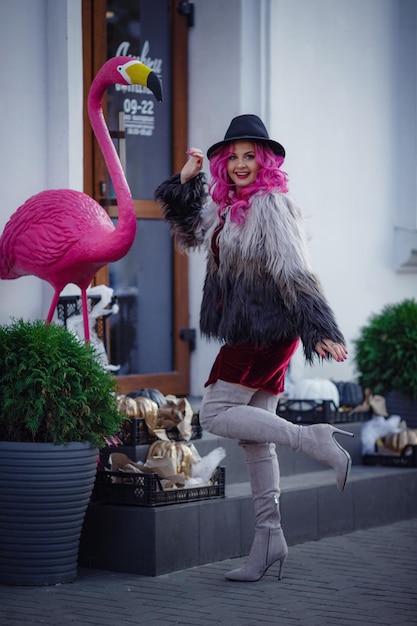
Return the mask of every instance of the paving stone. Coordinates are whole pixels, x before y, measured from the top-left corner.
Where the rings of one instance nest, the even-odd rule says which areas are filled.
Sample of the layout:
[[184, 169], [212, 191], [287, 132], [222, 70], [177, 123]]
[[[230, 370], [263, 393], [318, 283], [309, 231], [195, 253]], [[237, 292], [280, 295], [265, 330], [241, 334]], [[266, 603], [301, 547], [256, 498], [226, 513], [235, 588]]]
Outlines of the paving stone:
[[0, 586], [0, 626], [28, 626], [35, 625], [58, 626], [119, 626], [141, 625], [145, 626], [182, 624], [190, 626], [213, 626], [217, 624], [232, 626], [258, 626], [264, 624], [279, 624], [285, 626], [410, 626], [417, 626], [417, 518], [291, 546], [282, 582], [277, 580], [278, 568], [274, 565], [261, 580], [255, 583], [237, 583], [224, 580], [224, 574], [230, 569], [244, 563], [244, 558], [227, 560], [156, 577], [152, 577], [81, 568], [77, 579], [72, 583], [47, 587], [26, 587]]

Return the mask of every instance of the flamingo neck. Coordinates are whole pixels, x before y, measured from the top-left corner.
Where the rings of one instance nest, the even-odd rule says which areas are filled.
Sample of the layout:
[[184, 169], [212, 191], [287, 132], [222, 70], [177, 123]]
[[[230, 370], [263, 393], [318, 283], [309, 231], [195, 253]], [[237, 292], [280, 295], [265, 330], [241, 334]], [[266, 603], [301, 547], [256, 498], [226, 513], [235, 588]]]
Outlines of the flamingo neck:
[[102, 108], [102, 99], [106, 90], [112, 83], [98, 78], [97, 76], [91, 87], [88, 100], [88, 112], [91, 125], [112, 180], [116, 196], [118, 207], [118, 220], [116, 228], [118, 235], [118, 242], [121, 247], [128, 246], [128, 250], [135, 236], [136, 226], [136, 219], [131, 192], [118, 156], [106, 124]]

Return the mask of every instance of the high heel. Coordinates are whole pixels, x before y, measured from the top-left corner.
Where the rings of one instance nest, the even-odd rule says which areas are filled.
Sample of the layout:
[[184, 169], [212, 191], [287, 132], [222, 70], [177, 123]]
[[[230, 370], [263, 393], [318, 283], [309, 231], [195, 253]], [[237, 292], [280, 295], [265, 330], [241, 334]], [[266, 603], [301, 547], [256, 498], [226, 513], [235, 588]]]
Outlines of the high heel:
[[265, 528], [256, 531], [254, 541], [246, 564], [242, 567], [231, 571], [225, 574], [225, 578], [229, 580], [243, 582], [254, 582], [259, 580], [273, 564], [279, 561], [278, 581], [282, 579], [284, 566], [288, 553], [288, 547], [281, 528]]
[[278, 576], [278, 580], [282, 580], [283, 570], [284, 570], [284, 566], [287, 556], [286, 554], [284, 557], [283, 557], [279, 560], [280, 566]]
[[334, 434], [342, 434], [347, 436], [354, 437], [354, 434], [348, 431], [343, 430], [335, 427], [333, 428], [332, 436], [335, 443], [339, 448], [347, 457], [347, 465], [343, 483], [339, 488], [342, 492], [346, 485], [350, 472], [352, 464], [352, 460], [349, 453], [342, 447], [336, 439]]
[[342, 434], [347, 436], [354, 437], [353, 433], [340, 429], [329, 424], [314, 424], [316, 425], [302, 427], [301, 442], [300, 450], [318, 460], [324, 462], [333, 467], [336, 473], [336, 482], [340, 491], [344, 490], [348, 479], [352, 463], [351, 456], [340, 444], [335, 437], [336, 434]]

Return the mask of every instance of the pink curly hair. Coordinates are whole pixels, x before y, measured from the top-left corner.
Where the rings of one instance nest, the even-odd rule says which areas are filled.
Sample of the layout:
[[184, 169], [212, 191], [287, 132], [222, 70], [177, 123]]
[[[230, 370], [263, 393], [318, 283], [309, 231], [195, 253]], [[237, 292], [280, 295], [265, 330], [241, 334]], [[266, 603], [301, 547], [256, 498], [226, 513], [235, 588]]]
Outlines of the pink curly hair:
[[227, 207], [230, 207], [231, 220], [240, 225], [244, 222], [246, 214], [250, 207], [251, 200], [254, 194], [264, 195], [274, 190], [285, 194], [288, 190], [288, 175], [280, 169], [284, 161], [283, 157], [276, 155], [267, 145], [260, 142], [254, 142], [255, 158], [260, 167], [255, 182], [241, 189], [239, 196], [227, 173], [227, 160], [233, 149], [233, 144], [224, 145], [214, 152], [210, 160], [210, 171], [212, 178], [209, 184], [209, 191], [218, 208], [219, 217], [222, 217]]

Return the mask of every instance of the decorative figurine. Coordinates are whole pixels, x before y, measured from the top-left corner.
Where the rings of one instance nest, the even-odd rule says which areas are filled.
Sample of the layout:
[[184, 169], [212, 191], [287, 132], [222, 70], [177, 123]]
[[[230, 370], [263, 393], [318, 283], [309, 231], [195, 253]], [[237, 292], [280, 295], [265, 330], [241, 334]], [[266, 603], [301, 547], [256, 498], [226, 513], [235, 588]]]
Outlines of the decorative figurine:
[[13, 279], [28, 275], [34, 275], [50, 283], [55, 291], [46, 320], [51, 322], [61, 292], [68, 283], [73, 283], [81, 289], [85, 341], [89, 341], [90, 336], [86, 290], [97, 271], [106, 264], [117, 261], [126, 255], [133, 243], [136, 231], [136, 218], [131, 193], [118, 156], [105, 122], [102, 107], [102, 99], [107, 88], [113, 84], [131, 85], [136, 84], [148, 87], [159, 101], [163, 100], [160, 80], [152, 70], [137, 60], [125, 56], [111, 58], [102, 66], [92, 83], [88, 99], [89, 118], [114, 186], [119, 212], [119, 218], [116, 226], [99, 203], [84, 193], [68, 189], [45, 190], [31, 197], [11, 216], [0, 239], [0, 279]]

